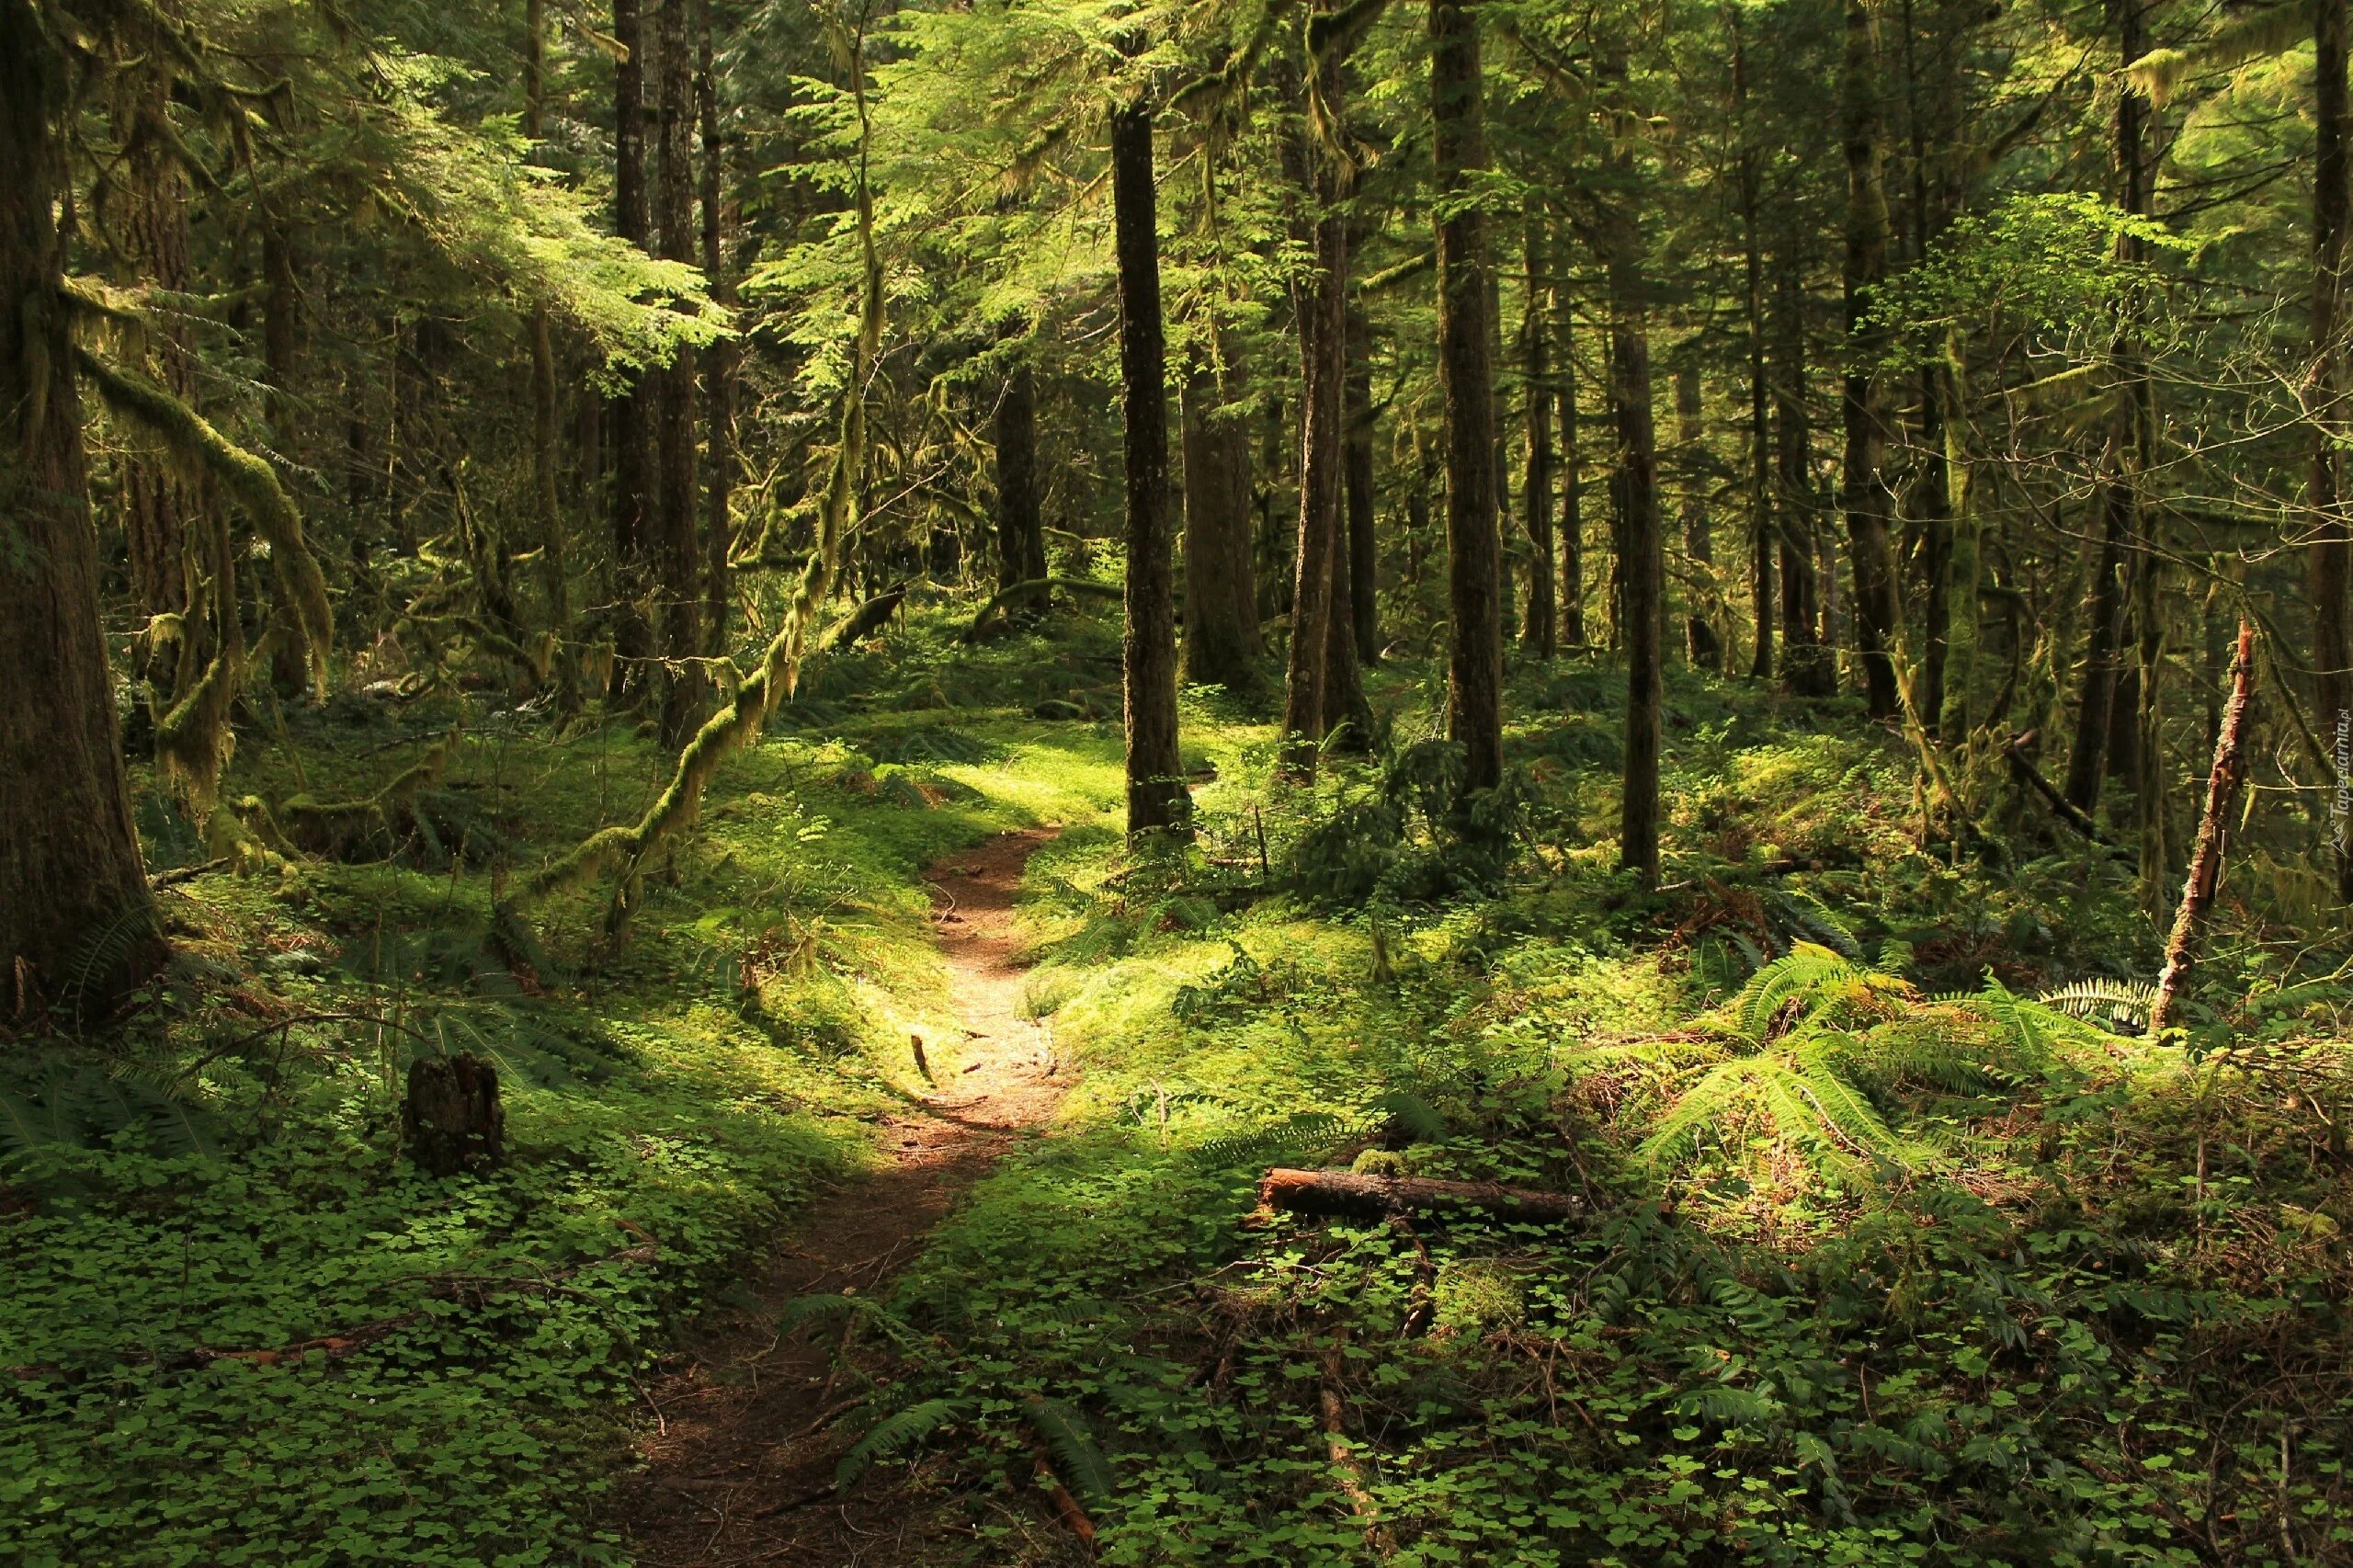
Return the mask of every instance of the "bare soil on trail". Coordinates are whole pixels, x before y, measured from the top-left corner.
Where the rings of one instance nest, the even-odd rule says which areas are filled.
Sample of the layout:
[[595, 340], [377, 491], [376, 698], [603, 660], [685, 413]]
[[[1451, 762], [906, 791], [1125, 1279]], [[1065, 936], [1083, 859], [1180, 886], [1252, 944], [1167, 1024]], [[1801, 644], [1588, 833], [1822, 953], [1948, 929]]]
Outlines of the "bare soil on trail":
[[1022, 1017], [1023, 974], [1012, 927], [1015, 898], [1028, 858], [1052, 833], [1012, 832], [928, 868], [935, 937], [948, 965], [963, 1039], [921, 1037], [935, 1085], [921, 1105], [882, 1124], [886, 1166], [811, 1199], [747, 1284], [757, 1305], [713, 1312], [643, 1391], [649, 1425], [637, 1444], [643, 1464], [624, 1480], [618, 1513], [632, 1554], [649, 1568], [747, 1568], [751, 1564], [845, 1568], [970, 1559], [964, 1510], [910, 1487], [904, 1467], [882, 1467], [843, 1494], [827, 1490], [844, 1439], [831, 1429], [849, 1406], [848, 1379], [834, 1375], [832, 1335], [779, 1337], [775, 1318], [788, 1301], [811, 1292], [873, 1291], [912, 1256], [957, 1199], [1051, 1112], [1064, 1089], [1048, 1030]]

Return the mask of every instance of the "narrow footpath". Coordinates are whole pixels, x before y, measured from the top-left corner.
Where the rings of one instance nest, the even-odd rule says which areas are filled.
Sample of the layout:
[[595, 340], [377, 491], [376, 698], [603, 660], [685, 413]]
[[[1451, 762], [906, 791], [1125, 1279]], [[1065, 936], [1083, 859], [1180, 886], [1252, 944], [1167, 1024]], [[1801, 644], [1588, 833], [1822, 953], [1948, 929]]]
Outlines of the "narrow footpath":
[[775, 1319], [787, 1301], [813, 1291], [876, 1291], [912, 1256], [958, 1198], [1011, 1150], [1021, 1131], [1050, 1116], [1063, 1090], [1049, 1032], [1022, 1016], [1024, 966], [1017, 955], [1012, 912], [1025, 865], [1051, 831], [1012, 832], [929, 867], [935, 938], [947, 963], [964, 1040], [924, 1040], [936, 1083], [920, 1108], [883, 1123], [887, 1166], [811, 1199], [761, 1270], [746, 1280], [757, 1305], [714, 1312], [643, 1392], [649, 1425], [639, 1444], [644, 1466], [625, 1479], [619, 1512], [633, 1556], [649, 1568], [746, 1568], [750, 1563], [873, 1568], [921, 1561], [930, 1524], [957, 1517], [899, 1494], [892, 1465], [840, 1496], [827, 1490], [842, 1440], [830, 1429], [853, 1403], [831, 1374], [832, 1344], [780, 1339]]

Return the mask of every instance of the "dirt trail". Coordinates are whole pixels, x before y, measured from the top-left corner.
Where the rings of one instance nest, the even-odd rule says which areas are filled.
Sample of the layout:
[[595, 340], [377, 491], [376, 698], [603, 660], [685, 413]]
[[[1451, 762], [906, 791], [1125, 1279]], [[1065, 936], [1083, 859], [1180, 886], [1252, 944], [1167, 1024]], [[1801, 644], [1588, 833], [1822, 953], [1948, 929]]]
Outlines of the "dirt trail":
[[1051, 832], [1009, 833], [929, 868], [935, 937], [947, 962], [965, 1039], [923, 1039], [936, 1083], [922, 1110], [890, 1119], [882, 1129], [889, 1166], [810, 1200], [759, 1273], [747, 1279], [757, 1306], [713, 1313], [643, 1394], [655, 1426], [639, 1440], [645, 1467], [624, 1481], [619, 1513], [633, 1554], [653, 1568], [913, 1563], [923, 1557], [929, 1509], [890, 1487], [894, 1469], [870, 1477], [846, 1496], [820, 1495], [831, 1477], [839, 1444], [828, 1430], [848, 1401], [829, 1378], [831, 1345], [779, 1340], [774, 1319], [787, 1301], [812, 1291], [872, 1290], [908, 1258], [959, 1197], [1053, 1108], [1062, 1093], [1049, 1035], [1020, 1014], [1026, 966], [1017, 960], [1011, 915], [1024, 865]]

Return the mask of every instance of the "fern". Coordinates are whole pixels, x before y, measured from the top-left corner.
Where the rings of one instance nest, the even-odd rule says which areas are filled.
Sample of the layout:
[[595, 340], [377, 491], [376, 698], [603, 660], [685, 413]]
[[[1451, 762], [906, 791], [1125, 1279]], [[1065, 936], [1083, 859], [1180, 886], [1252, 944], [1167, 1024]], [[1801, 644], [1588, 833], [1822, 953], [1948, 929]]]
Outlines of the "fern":
[[1859, 963], [1863, 957], [1862, 946], [1852, 931], [1819, 899], [1800, 890], [1784, 888], [1768, 895], [1790, 925], [1848, 961]]
[[963, 1402], [936, 1397], [899, 1412], [877, 1424], [843, 1455], [835, 1468], [835, 1484], [840, 1489], [851, 1485], [875, 1463], [915, 1448], [963, 1415]]
[[1752, 1041], [1761, 1041], [1788, 1001], [1854, 980], [1869, 971], [1836, 952], [1816, 944], [1800, 941], [1788, 954], [1765, 965], [1752, 976], [1733, 1002], [1740, 1032]]
[[1448, 1127], [1443, 1115], [1426, 1100], [1409, 1091], [1391, 1090], [1374, 1101], [1371, 1108], [1394, 1130], [1415, 1141], [1438, 1142], [1448, 1135]]
[[1115, 1482], [1108, 1458], [1086, 1429], [1079, 1415], [1063, 1403], [1032, 1394], [1023, 1401], [1025, 1418], [1048, 1447], [1061, 1478], [1079, 1494], [1095, 1497], [1108, 1496], [1115, 1490]]
[[2156, 987], [2149, 983], [2097, 978], [2081, 981], [2043, 993], [2038, 999], [2040, 1004], [2083, 1020], [2115, 1027], [2121, 1024], [2135, 1031], [2145, 1029], [2156, 998]]

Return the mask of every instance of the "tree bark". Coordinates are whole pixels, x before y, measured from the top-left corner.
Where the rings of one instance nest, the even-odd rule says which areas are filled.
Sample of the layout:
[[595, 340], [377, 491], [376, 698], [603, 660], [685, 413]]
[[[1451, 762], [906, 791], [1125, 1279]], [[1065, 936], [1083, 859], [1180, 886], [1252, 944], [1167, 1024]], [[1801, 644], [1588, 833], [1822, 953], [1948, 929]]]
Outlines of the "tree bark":
[[[1702, 391], [1696, 365], [1686, 363], [1677, 367], [1674, 379], [1677, 423], [1676, 442], [1686, 471], [1682, 506], [1683, 542], [1695, 578], [1712, 577], [1712, 534], [1702, 468]], [[1687, 618], [1687, 654], [1694, 668], [1721, 674], [1724, 642], [1705, 613], [1707, 605], [1694, 605]]]
[[[556, 459], [558, 412], [551, 324], [545, 305], [535, 305], [530, 319], [532, 369], [530, 386], [533, 507], [541, 544], [541, 572], [549, 634], [554, 640], [553, 670], [559, 702], [566, 713], [578, 710], [580, 699], [571, 608], [567, 534], [558, 488]], [[545, 50], [543, 0], [527, 0], [526, 21], [524, 134], [535, 152], [544, 134]]]
[[[639, 699], [648, 690], [646, 662], [653, 652], [652, 630], [645, 614], [647, 554], [652, 535], [648, 490], [652, 455], [644, 377], [622, 370], [623, 388], [608, 403], [613, 470], [610, 505], [617, 613], [611, 695]], [[615, 233], [644, 251], [652, 246], [650, 207], [646, 184], [643, 63], [645, 39], [639, 0], [613, 0], [613, 38], [620, 50], [615, 67]]]
[[1375, 488], [1370, 324], [1359, 311], [1348, 314], [1347, 378], [1344, 395], [1346, 480], [1350, 591], [1350, 624], [1360, 667], [1379, 663], [1381, 653], [1378, 593], [1379, 567]]
[[2243, 778], [2243, 735], [2251, 694], [2253, 627], [2242, 619], [2232, 676], [2232, 692], [2220, 726], [2200, 826], [2167, 948], [2149, 1026], [2152, 1034], [2163, 1029], [2192, 964], [2197, 936], [2219, 886], [2229, 812]]
[[[732, 596], [729, 562], [733, 540], [732, 496], [737, 464], [734, 425], [734, 385], [742, 354], [739, 340], [730, 337], [704, 348], [702, 369], [709, 470], [704, 487], [704, 559], [706, 574], [702, 631], [705, 652], [715, 657], [726, 655], [728, 610]], [[723, 307], [737, 301], [733, 267], [725, 252], [731, 216], [725, 193], [725, 143], [720, 129], [712, 0], [698, 0], [699, 44], [696, 78], [702, 153], [699, 193], [702, 262], [713, 301]]]
[[[655, 419], [658, 536], [653, 553], [659, 597], [663, 670], [660, 732], [665, 745], [681, 746], [697, 725], [705, 683], [695, 662], [702, 653], [701, 608], [708, 587], [704, 553], [698, 546], [700, 519], [696, 479], [697, 354], [682, 347], [658, 373]], [[662, 258], [691, 264], [697, 260], [699, 226], [695, 209], [693, 54], [689, 47], [688, 0], [659, 0], [657, 56], [658, 95], [657, 215]]]
[[419, 1057], [410, 1064], [403, 1112], [403, 1152], [426, 1174], [442, 1177], [493, 1169], [504, 1161], [503, 1112], [495, 1067], [475, 1057], [463, 1054], [451, 1057]]
[[1189, 806], [1178, 749], [1165, 338], [1160, 286], [1152, 105], [1140, 99], [1115, 109], [1110, 125], [1116, 256], [1120, 310], [1125, 444], [1127, 571], [1123, 642], [1127, 817], [1129, 836], [1189, 828]]
[[1047, 570], [1036, 468], [1035, 383], [1026, 345], [1014, 352], [1021, 356], [1008, 370], [995, 414], [993, 430], [996, 472], [996, 511], [999, 592], [1045, 578]]
[[1742, 118], [1744, 138], [1737, 176], [1743, 241], [1745, 321], [1749, 375], [1748, 501], [1751, 549], [1751, 600], [1755, 634], [1750, 676], [1763, 682], [1774, 675], [1775, 557], [1777, 540], [1774, 508], [1761, 240], [1759, 230], [1760, 182], [1757, 153], [1747, 125], [1747, 69], [1741, 9], [1734, 6], [1726, 9], [1733, 32], [1733, 89], [1736, 109]]
[[1257, 612], [1253, 540], [1251, 448], [1249, 431], [1232, 408], [1244, 372], [1231, 358], [1220, 371], [1197, 352], [1180, 391], [1184, 461], [1184, 667], [1187, 683], [1247, 693], [1261, 684], [1256, 661], [1263, 649]]
[[[1313, 275], [1292, 289], [1301, 364], [1300, 500], [1284, 720], [1283, 771], [1296, 779], [1313, 778], [1323, 742], [1334, 724], [1345, 719], [1333, 689], [1332, 624], [1347, 624], [1352, 611], [1339, 592], [1346, 583], [1344, 440], [1346, 352], [1347, 221], [1338, 208], [1346, 194], [1336, 159], [1313, 145], [1308, 131], [1302, 129], [1287, 160], [1307, 211], [1292, 227], [1309, 240], [1313, 258]], [[1320, 88], [1330, 103], [1336, 95], [1338, 69], [1327, 63], [1317, 65]]]
[[1552, 283], [1546, 275], [1549, 240], [1540, 209], [1529, 207], [1524, 232], [1525, 287], [1522, 326], [1525, 383], [1523, 396], [1528, 444], [1523, 511], [1530, 546], [1529, 597], [1522, 627], [1522, 645], [1530, 655], [1549, 661], [1557, 653], [1557, 621], [1552, 503], [1552, 449], [1553, 392], [1549, 358], [1549, 317], [1553, 313]]
[[1561, 642], [1572, 650], [1582, 650], [1589, 644], [1585, 612], [1582, 462], [1581, 464], [1577, 367], [1574, 355], [1574, 322], [1565, 244], [1557, 244], [1556, 289], [1558, 359], [1558, 404], [1562, 475], [1560, 539], [1561, 565], [1558, 593]]
[[1613, 483], [1621, 521], [1622, 637], [1629, 665], [1620, 832], [1620, 867], [1634, 871], [1644, 887], [1655, 885], [1659, 869], [1659, 792], [1664, 653], [1664, 553], [1657, 492], [1655, 440], [1644, 279], [1642, 275], [1637, 218], [1623, 201], [1606, 217], [1606, 264], [1610, 301], [1610, 397], [1617, 440]]
[[[2343, 450], [2353, 431], [2347, 405], [2344, 301], [2349, 219], [2348, 139], [2353, 133], [2347, 90], [2348, 23], [2346, 0], [2315, 0], [2315, 128], [2314, 259], [2311, 312], [2312, 362], [2305, 401], [2311, 424], [2307, 499], [2313, 534], [2308, 552], [2308, 583], [2314, 605], [2315, 720], [2329, 744], [2353, 721], [2353, 523], [2348, 522], [2343, 492]], [[2339, 903], [2353, 903], [2353, 825], [2340, 814], [2335, 824], [2335, 883]]]
[[1878, 40], [1870, 0], [1847, 0], [1845, 53], [1842, 84], [1848, 195], [1843, 281], [1849, 363], [1841, 397], [1846, 438], [1843, 487], [1854, 588], [1856, 641], [1866, 681], [1867, 710], [1873, 719], [1893, 719], [1902, 709], [1893, 658], [1897, 607], [1896, 579], [1889, 532], [1890, 494], [1886, 480], [1886, 437], [1882, 392], [1874, 365], [1881, 335], [1864, 324], [1871, 293], [1885, 273], [1888, 217], [1882, 183]]
[[1466, 198], [1487, 165], [1482, 103], [1483, 84], [1477, 25], [1468, 0], [1431, 0], [1433, 142], [1439, 198], [1446, 214], [1438, 223], [1440, 377], [1447, 418], [1447, 533], [1449, 550], [1449, 724], [1450, 736], [1463, 750], [1465, 796], [1497, 787], [1502, 778], [1501, 543], [1495, 491], [1495, 424], [1489, 284], [1483, 218]]
[[[0, 0], [0, 512], [11, 524], [16, 547], [0, 564], [0, 1008], [15, 1017], [38, 1001], [76, 989], [85, 1011], [153, 971], [165, 958], [134, 830], [99, 611], [96, 540], [87, 508], [81, 414], [67, 321], [59, 301], [66, 252], [53, 215], [68, 177], [60, 119], [69, 69], [43, 11], [27, 0]], [[76, 966], [110, 930], [140, 935], [124, 944], [119, 972], [85, 981]]]
[[1777, 267], [1776, 293], [1778, 322], [1774, 338], [1777, 360], [1772, 372], [1776, 458], [1775, 509], [1779, 519], [1780, 595], [1784, 686], [1792, 696], [1824, 699], [1836, 693], [1836, 669], [1825, 638], [1816, 560], [1815, 499], [1811, 463], [1812, 433], [1806, 396], [1806, 363], [1801, 259], [1791, 233]]

